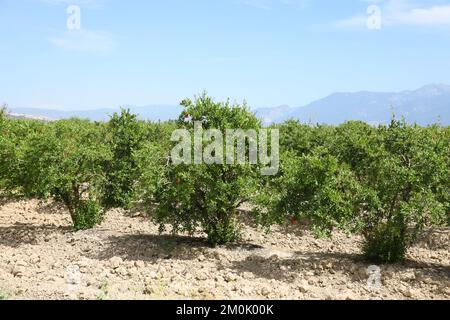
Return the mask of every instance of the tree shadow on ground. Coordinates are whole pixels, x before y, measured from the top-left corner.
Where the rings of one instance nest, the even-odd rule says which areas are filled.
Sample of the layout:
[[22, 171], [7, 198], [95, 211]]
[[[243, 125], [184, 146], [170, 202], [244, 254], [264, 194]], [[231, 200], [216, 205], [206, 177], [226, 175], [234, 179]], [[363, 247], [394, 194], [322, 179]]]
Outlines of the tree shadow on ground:
[[450, 229], [443, 227], [431, 227], [433, 228], [428, 228], [420, 233], [415, 243], [418, 245], [425, 244], [434, 250], [447, 249], [449, 248], [450, 240]]
[[68, 214], [68, 211], [65, 205], [61, 203], [51, 201], [53, 202], [43, 202], [38, 205], [36, 209], [36, 212], [40, 214], [55, 214], [59, 215]]
[[[348, 275], [352, 281], [358, 281], [363, 279], [367, 279], [364, 270], [374, 264], [365, 260], [362, 255], [342, 253], [304, 252], [296, 252], [294, 256], [290, 258], [284, 259], [276, 257], [263, 257], [253, 255], [242, 261], [235, 261], [232, 267], [238, 272], [252, 272], [256, 277], [284, 281], [294, 278], [300, 273], [312, 272], [318, 276], [325, 274], [331, 275], [333, 273], [342, 272]], [[391, 265], [381, 265], [382, 270], [390, 266], [394, 268], [395, 272], [401, 272], [410, 269], [414, 269], [416, 275], [420, 277], [428, 277], [438, 282], [450, 281], [450, 268], [439, 264], [427, 263], [408, 260], [404, 262]], [[353, 271], [349, 266], [354, 265]]]
[[341, 263], [355, 263], [360, 261], [359, 257], [356, 255], [341, 253], [295, 253], [291, 258], [279, 258], [278, 256], [274, 255], [270, 257], [265, 257], [256, 255], [252, 255], [241, 261], [235, 261], [231, 268], [236, 270], [239, 272], [251, 272], [257, 277], [272, 280], [286, 281], [299, 273], [304, 273], [310, 271], [318, 273], [327, 272], [319, 267], [324, 264], [340, 262]]
[[64, 234], [68, 232], [72, 232], [73, 230], [71, 227], [67, 226], [42, 225], [38, 226], [32, 224], [22, 223], [17, 223], [11, 226], [0, 226], [0, 245], [16, 248], [28, 244], [35, 245], [42, 241], [48, 236], [53, 235], [56, 233]]
[[450, 282], [450, 265], [444, 265], [437, 263], [432, 263], [417, 261], [411, 259], [407, 259], [401, 264], [396, 264], [395, 266], [405, 269], [414, 269], [415, 275], [422, 278], [424, 277], [428, 277], [436, 281], [445, 281]]
[[131, 209], [125, 210], [124, 215], [130, 217], [138, 217], [149, 218], [153, 217], [156, 211], [157, 207], [158, 206], [154, 205], [147, 206], [143, 203], [135, 203], [132, 207]]
[[[301, 237], [311, 232], [311, 226], [310, 222], [304, 219], [297, 221], [293, 222], [293, 220], [287, 219], [281, 224], [276, 224], [269, 227], [269, 232], [278, 231], [284, 234], [291, 234], [292, 236]], [[256, 223], [255, 219], [251, 213], [246, 211], [240, 211], [238, 217], [238, 221], [243, 225], [250, 228], [264, 232], [268, 229]]]
[[159, 259], [194, 259], [196, 252], [202, 248], [207, 247], [207, 243], [201, 238], [197, 238], [184, 236], [166, 235], [131, 235], [110, 236], [106, 238], [104, 244], [99, 252], [92, 253], [94, 259], [103, 260], [108, 260], [113, 257], [120, 257], [125, 260], [138, 261], [144, 261], [153, 262]]
[[[161, 234], [163, 235], [131, 235], [130, 235], [110, 236], [106, 239], [100, 251], [96, 252], [90, 253], [88, 257], [100, 260], [109, 260], [110, 258], [118, 256], [125, 260], [134, 261], [141, 261], [154, 262], [159, 259], [176, 260], [195, 260], [209, 248], [214, 248], [208, 243], [205, 238], [179, 235]], [[260, 248], [259, 246], [247, 243], [236, 243], [238, 244], [226, 245], [222, 247], [230, 250], [241, 249], [251, 250]]]
[[[37, 204], [33, 209], [40, 214], [62, 214], [67, 213], [67, 209], [65, 205], [59, 202], [54, 201], [50, 200], [39, 200]], [[25, 201], [29, 201], [22, 196], [14, 195], [0, 195], [0, 209], [5, 206], [9, 204], [16, 204]]]
[[3, 194], [0, 193], [0, 209], [6, 205], [16, 202], [19, 200], [20, 200], [20, 198], [7, 195]]

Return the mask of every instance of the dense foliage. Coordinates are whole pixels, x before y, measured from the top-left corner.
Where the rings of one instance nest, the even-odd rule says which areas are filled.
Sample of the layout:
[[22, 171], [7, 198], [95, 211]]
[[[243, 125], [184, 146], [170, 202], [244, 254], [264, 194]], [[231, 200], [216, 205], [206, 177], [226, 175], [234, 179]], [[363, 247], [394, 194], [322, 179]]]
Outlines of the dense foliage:
[[392, 262], [402, 260], [408, 248], [414, 241], [421, 230], [428, 226], [440, 226], [448, 222], [450, 212], [449, 201], [449, 170], [450, 142], [447, 129], [436, 125], [425, 128], [394, 120], [388, 125], [382, 125], [375, 127], [359, 122], [349, 122], [338, 127], [320, 126], [307, 126], [291, 120], [280, 127], [282, 131], [281, 139], [282, 147], [285, 151], [281, 174], [265, 183], [266, 191], [259, 198], [255, 213], [270, 212], [266, 217], [270, 220], [258, 219], [262, 223], [267, 225], [276, 222], [284, 222], [283, 218], [307, 219], [319, 235], [328, 235], [332, 230], [337, 228], [350, 232], [354, 232], [364, 235], [365, 241], [362, 249], [368, 259], [379, 262]]
[[[209, 242], [213, 244], [227, 243], [236, 240], [239, 235], [239, 228], [237, 218], [237, 210], [240, 204], [249, 199], [250, 195], [254, 192], [258, 175], [256, 166], [223, 163], [208, 163], [195, 164], [183, 163], [175, 165], [171, 158], [164, 175], [160, 180], [156, 190], [156, 200], [159, 205], [156, 214], [156, 220], [164, 230], [166, 224], [170, 224], [174, 231], [182, 231], [193, 233], [199, 228], [207, 234]], [[238, 105], [233, 105], [228, 102], [224, 103], [214, 102], [210, 97], [203, 95], [193, 102], [189, 100], [182, 101], [186, 109], [178, 121], [178, 128], [188, 130], [190, 137], [194, 137], [194, 125], [196, 121], [201, 122], [203, 130], [212, 129], [217, 129], [221, 131], [220, 136], [213, 139], [226, 140], [225, 129], [239, 128], [245, 130], [252, 129], [259, 130], [260, 124], [256, 117], [245, 108]], [[211, 141], [201, 141], [203, 148], [207, 148]], [[194, 149], [194, 138], [189, 140], [192, 147], [192, 156]], [[225, 150], [224, 143], [218, 146], [223, 149], [223, 155]], [[215, 152], [220, 154], [219, 150], [212, 150], [211, 155]]]
[[29, 133], [24, 139], [19, 158], [19, 178], [16, 182], [19, 193], [27, 197], [42, 198], [52, 197], [56, 200], [65, 203], [70, 213], [76, 229], [83, 229], [90, 228], [101, 221], [102, 211], [101, 204], [103, 200], [105, 177], [103, 166], [111, 157], [110, 151], [103, 142], [103, 130], [102, 125], [85, 120], [71, 119], [41, 125], [38, 130]]
[[107, 181], [105, 188], [105, 205], [113, 207], [122, 207], [129, 208], [133, 199], [135, 183], [138, 177], [137, 165], [133, 156], [133, 152], [139, 150], [144, 140], [145, 131], [143, 127], [137, 119], [136, 115], [130, 113], [129, 110], [122, 110], [120, 115], [116, 113], [111, 118], [107, 126], [107, 141], [113, 156], [107, 164], [105, 169]]
[[[318, 236], [328, 236], [335, 229], [363, 235], [365, 241], [361, 249], [368, 259], [378, 262], [392, 262], [402, 260], [410, 246], [424, 228], [450, 224], [450, 128], [437, 125], [422, 127], [393, 119], [390, 124], [374, 126], [361, 122], [348, 122], [339, 126], [304, 124], [291, 120], [275, 127], [280, 130], [281, 167], [276, 176], [262, 177], [259, 165], [215, 162], [220, 153], [217, 148], [208, 149], [217, 139], [225, 141], [225, 129], [261, 130], [260, 121], [243, 105], [216, 102], [205, 94], [193, 100], [183, 100], [185, 110], [176, 122], [155, 123], [142, 121], [125, 109], [112, 116], [108, 123], [99, 123], [78, 119], [49, 122], [9, 119], [4, 108], [0, 108], [0, 190], [4, 196], [47, 199], [52, 198], [65, 204], [72, 217], [75, 229], [88, 229], [101, 222], [105, 209], [112, 207], [130, 208], [142, 203], [163, 231], [169, 227], [171, 232], [205, 232], [211, 244], [220, 244], [237, 240], [239, 236], [239, 206], [245, 202], [250, 203], [254, 209], [256, 223], [269, 228], [272, 224], [307, 220]], [[208, 150], [213, 161], [206, 163], [174, 163], [172, 151], [178, 141], [170, 141], [174, 129], [185, 129], [193, 136], [196, 122], [202, 124], [202, 130], [219, 129], [222, 134], [201, 141], [202, 148]], [[193, 140], [190, 140], [190, 157], [196, 148]]]

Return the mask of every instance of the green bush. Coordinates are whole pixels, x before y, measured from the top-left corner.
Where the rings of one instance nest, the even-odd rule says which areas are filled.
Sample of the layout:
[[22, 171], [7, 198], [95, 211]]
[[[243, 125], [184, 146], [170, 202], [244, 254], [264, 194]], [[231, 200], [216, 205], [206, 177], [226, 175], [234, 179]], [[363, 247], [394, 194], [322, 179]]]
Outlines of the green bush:
[[[149, 142], [143, 144], [142, 148], [133, 152], [133, 157], [136, 164], [137, 170], [139, 173], [134, 192], [134, 202], [142, 202], [148, 211], [152, 210], [156, 201], [155, 196], [158, 187], [162, 182], [164, 178], [164, 171], [168, 161], [169, 155], [168, 157], [169, 152], [167, 149], [160, 145]], [[170, 137], [166, 138], [170, 141]]]
[[258, 196], [254, 212], [260, 224], [267, 226], [274, 222], [283, 223], [286, 219], [293, 220], [307, 219], [318, 236], [328, 236], [336, 227], [350, 232], [356, 230], [358, 223], [354, 213], [359, 210], [359, 204], [364, 196], [363, 190], [356, 180], [355, 176], [346, 165], [341, 165], [333, 155], [322, 154], [318, 148], [315, 154], [299, 156], [289, 153], [282, 155], [281, 174], [271, 182], [271, 188]]
[[381, 223], [375, 226], [372, 230], [366, 237], [362, 249], [364, 254], [367, 259], [376, 263], [391, 263], [403, 260], [406, 253], [407, 244], [405, 240], [404, 230], [402, 228], [403, 223], [388, 222], [386, 223]]
[[[408, 124], [394, 119], [390, 124], [373, 127], [360, 122], [350, 122], [337, 127], [331, 131], [327, 126], [307, 126], [292, 121], [284, 124], [298, 139], [288, 139], [286, 131], [282, 140], [283, 155], [280, 176], [269, 180], [264, 186], [266, 192], [259, 194], [256, 211], [258, 222], [264, 225], [269, 225], [274, 222], [283, 223], [286, 217], [307, 218], [318, 233], [322, 235], [329, 235], [332, 229], [337, 228], [364, 235], [365, 240], [362, 253], [369, 259], [378, 262], [393, 262], [403, 260], [409, 246], [413, 244], [418, 235], [425, 227], [444, 225], [449, 221], [449, 148], [448, 129], [437, 126], [423, 127]], [[268, 212], [265, 222], [258, 214]], [[312, 134], [316, 129], [323, 132], [317, 135]]]
[[155, 193], [164, 176], [165, 167], [168, 163], [170, 151], [172, 146], [171, 138], [172, 132], [179, 126], [173, 121], [161, 123], [144, 122], [145, 140], [138, 149], [133, 150], [133, 160], [136, 166], [137, 175], [134, 192], [133, 202], [136, 204], [143, 203], [148, 210], [153, 210], [155, 202]]
[[280, 131], [280, 144], [283, 152], [289, 152], [292, 154], [299, 156], [311, 154], [317, 147], [326, 148], [326, 149], [331, 148], [335, 134], [336, 127], [325, 125], [319, 125], [303, 124], [296, 120], [289, 120], [280, 125], [276, 126]]
[[[360, 168], [361, 179], [366, 187], [374, 191], [377, 197], [377, 204], [370, 206], [366, 212], [361, 216], [364, 228], [362, 231], [366, 239], [365, 253], [367, 257], [379, 257], [375, 260], [386, 258], [386, 262], [403, 259], [408, 247], [415, 241], [419, 232], [428, 226], [442, 225], [445, 220], [446, 210], [438, 190], [446, 183], [443, 178], [449, 159], [444, 157], [440, 150], [440, 140], [432, 134], [432, 128], [424, 128], [408, 125], [401, 121], [393, 120], [389, 126], [380, 126], [378, 140], [381, 147], [377, 152], [370, 155], [362, 164], [364, 168]], [[384, 247], [373, 244], [377, 242], [385, 243], [386, 239], [397, 239], [399, 244], [391, 249], [397, 254], [391, 254], [389, 248], [384, 246], [386, 250], [385, 255], [378, 251]], [[403, 246], [403, 250], [394, 250], [399, 246]], [[385, 231], [385, 235], [380, 234], [380, 229]], [[371, 252], [372, 247], [375, 251]]]
[[103, 209], [101, 205], [97, 202], [90, 200], [88, 201], [82, 200], [77, 206], [74, 210], [73, 217], [73, 221], [75, 230], [85, 230], [90, 229], [101, 223], [103, 219]]
[[[163, 178], [159, 182], [155, 195], [155, 200], [159, 206], [155, 218], [162, 232], [167, 224], [171, 225], [173, 232], [184, 232], [193, 233], [199, 229], [207, 234], [209, 242], [213, 244], [222, 244], [236, 240], [239, 236], [239, 224], [237, 220], [237, 208], [254, 194], [257, 181], [257, 177], [260, 173], [256, 166], [248, 164], [187, 164], [183, 163], [176, 165], [172, 162], [166, 167]], [[181, 114], [178, 122], [179, 128], [186, 129], [193, 133], [195, 121], [202, 121], [204, 129], [217, 129], [221, 131], [223, 140], [225, 141], [225, 129], [232, 129], [239, 128], [244, 130], [260, 128], [260, 122], [245, 106], [237, 105], [232, 105], [228, 102], [222, 103], [215, 102], [205, 94], [193, 101], [186, 100], [182, 103], [185, 107], [185, 111]]]
[[44, 125], [42, 122], [36, 121], [14, 120], [7, 119], [5, 115], [0, 117], [0, 189], [12, 196], [17, 196], [21, 194], [23, 173], [23, 165], [22, 160], [27, 140], [31, 135], [35, 134], [43, 129]]
[[105, 199], [105, 205], [108, 207], [117, 207], [130, 208], [134, 197], [134, 190], [136, 181], [138, 176], [137, 167], [132, 153], [139, 150], [145, 138], [142, 122], [139, 122], [136, 115], [130, 113], [130, 111], [122, 109], [120, 114], [116, 113], [112, 116], [107, 126], [107, 141], [112, 153], [112, 159], [106, 163], [105, 170], [106, 174]]
[[[101, 124], [77, 119], [71, 119], [54, 122], [46, 125], [42, 128], [29, 136], [25, 143], [21, 160], [21, 175], [19, 179], [23, 195], [30, 198], [46, 198], [51, 197], [58, 201], [62, 201], [67, 206], [75, 226], [89, 226], [91, 222], [98, 221], [94, 203], [98, 204], [103, 202], [105, 175], [103, 171], [105, 164], [111, 157], [109, 149], [105, 144], [103, 138], [103, 129]], [[94, 215], [91, 219], [85, 216], [90, 212]], [[79, 223], [80, 219], [85, 222]]]
[[338, 158], [340, 162], [346, 163], [350, 168], [359, 178], [364, 179], [366, 174], [363, 170], [366, 170], [367, 161], [375, 155], [382, 154], [377, 128], [363, 122], [357, 121], [352, 121], [343, 124], [335, 128], [334, 134], [330, 141], [330, 145], [329, 149], [331, 153]]

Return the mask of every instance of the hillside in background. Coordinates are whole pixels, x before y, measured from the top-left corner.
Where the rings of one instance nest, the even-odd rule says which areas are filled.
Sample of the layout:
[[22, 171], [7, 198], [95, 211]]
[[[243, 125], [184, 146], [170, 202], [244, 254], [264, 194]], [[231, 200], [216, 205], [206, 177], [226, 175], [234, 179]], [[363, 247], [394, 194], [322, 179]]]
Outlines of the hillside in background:
[[[118, 112], [121, 108], [110, 108], [86, 110], [75, 110], [71, 111], [48, 109], [26, 108], [9, 108], [11, 112], [14, 116], [31, 117], [41, 117], [54, 120], [65, 119], [75, 117], [86, 118], [95, 121], [107, 121], [113, 113]], [[141, 119], [145, 120], [160, 121], [164, 121], [177, 118], [183, 109], [181, 106], [175, 106], [154, 105], [150, 106], [141, 107], [131, 106], [124, 106], [124, 108], [129, 109], [135, 114], [138, 114]]]
[[[450, 125], [450, 85], [428, 85], [416, 90], [385, 93], [378, 93], [365, 91], [352, 93], [334, 93], [322, 99], [317, 100], [305, 106], [295, 108], [284, 105], [279, 107], [254, 109], [257, 116], [266, 124], [279, 123], [289, 119], [297, 119], [303, 122], [335, 124], [339, 124], [349, 120], [360, 120], [371, 124], [388, 123], [394, 113], [397, 118], [404, 117], [409, 124], [415, 122], [421, 125], [426, 125], [438, 122], [444, 125]], [[46, 109], [22, 108], [9, 108], [15, 116], [24, 116], [41, 117], [54, 120], [73, 117], [87, 118], [97, 121], [106, 121], [118, 108], [75, 111], [66, 111]], [[156, 121], [165, 121], [171, 119], [176, 119], [182, 110], [182, 106], [158, 105], [142, 107], [125, 106], [142, 119]]]
[[288, 109], [281, 107], [269, 109], [260, 109], [256, 111], [260, 118], [264, 119], [265, 123], [279, 123], [291, 118], [298, 119], [302, 122], [322, 123], [331, 124], [339, 124], [349, 120], [361, 120], [373, 124], [385, 123], [389, 122], [394, 113], [397, 118], [404, 117], [408, 123], [416, 123], [424, 125], [440, 122], [445, 125], [450, 125], [450, 86], [446, 85], [428, 85], [416, 90], [410, 91], [404, 91], [396, 93], [376, 93], [367, 91], [352, 93], [334, 93], [325, 98], [315, 101], [308, 105], [303, 107]]

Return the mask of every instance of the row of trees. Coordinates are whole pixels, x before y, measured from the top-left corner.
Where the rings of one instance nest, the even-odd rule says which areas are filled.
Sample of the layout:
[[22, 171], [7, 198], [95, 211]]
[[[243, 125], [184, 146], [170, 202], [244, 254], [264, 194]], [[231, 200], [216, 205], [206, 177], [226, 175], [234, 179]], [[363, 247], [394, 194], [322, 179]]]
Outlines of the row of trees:
[[[114, 114], [108, 123], [94, 122], [77, 118], [46, 123], [35, 120], [9, 120], [4, 109], [0, 113], [0, 189], [5, 196], [44, 199], [52, 198], [65, 204], [69, 211], [76, 230], [89, 229], [101, 222], [105, 209], [116, 207], [131, 208], [133, 203], [138, 201], [139, 196], [151, 191], [147, 181], [153, 181], [153, 176], [148, 176], [152, 167], [153, 157], [158, 155], [152, 150], [169, 147], [171, 131], [176, 127], [174, 123], [161, 124], [138, 121], [136, 116], [125, 110], [118, 114]], [[149, 158], [144, 156], [144, 152], [148, 152]]]
[[161, 123], [139, 121], [136, 116], [125, 110], [112, 116], [108, 123], [100, 123], [77, 119], [63, 120], [49, 123], [7, 119], [4, 111], [0, 113], [0, 190], [10, 197], [53, 198], [64, 203], [70, 212], [76, 229], [86, 229], [100, 223], [105, 209], [112, 207], [132, 208], [136, 204], [143, 205], [163, 231], [169, 227], [174, 232], [205, 232], [211, 244], [221, 244], [238, 240], [239, 236], [238, 208], [244, 202], [252, 204], [255, 221], [262, 227], [268, 228], [274, 224], [306, 219], [318, 236], [329, 236], [334, 229], [364, 235], [363, 252], [368, 259], [379, 262], [392, 262], [402, 260], [408, 248], [425, 227], [450, 224], [450, 128], [437, 125], [426, 127], [411, 125], [393, 119], [389, 125], [371, 126], [361, 122], [349, 122], [339, 126], [307, 125], [293, 120], [274, 127], [280, 130], [281, 168], [276, 176], [262, 177], [258, 165], [218, 164], [172, 164], [170, 154], [175, 142], [171, 142], [171, 132], [182, 127], [192, 133], [194, 121], [202, 121], [204, 129], [261, 129], [261, 122], [243, 105], [215, 102], [205, 94], [193, 100], [183, 100], [185, 110], [177, 121]]
[[365, 240], [363, 248], [363, 252], [368, 259], [379, 262], [392, 262], [402, 260], [408, 248], [426, 226], [450, 225], [450, 128], [436, 125], [424, 128], [393, 119], [389, 125], [371, 126], [361, 122], [349, 122], [338, 127], [320, 126], [306, 126], [292, 120], [282, 125], [282, 144], [285, 150], [281, 174], [266, 184], [271, 196], [262, 195], [260, 210], [269, 209], [270, 215], [260, 215], [266, 224], [294, 215], [297, 219], [306, 217], [319, 235], [329, 235], [333, 229], [339, 228], [348, 232], [362, 234]]

